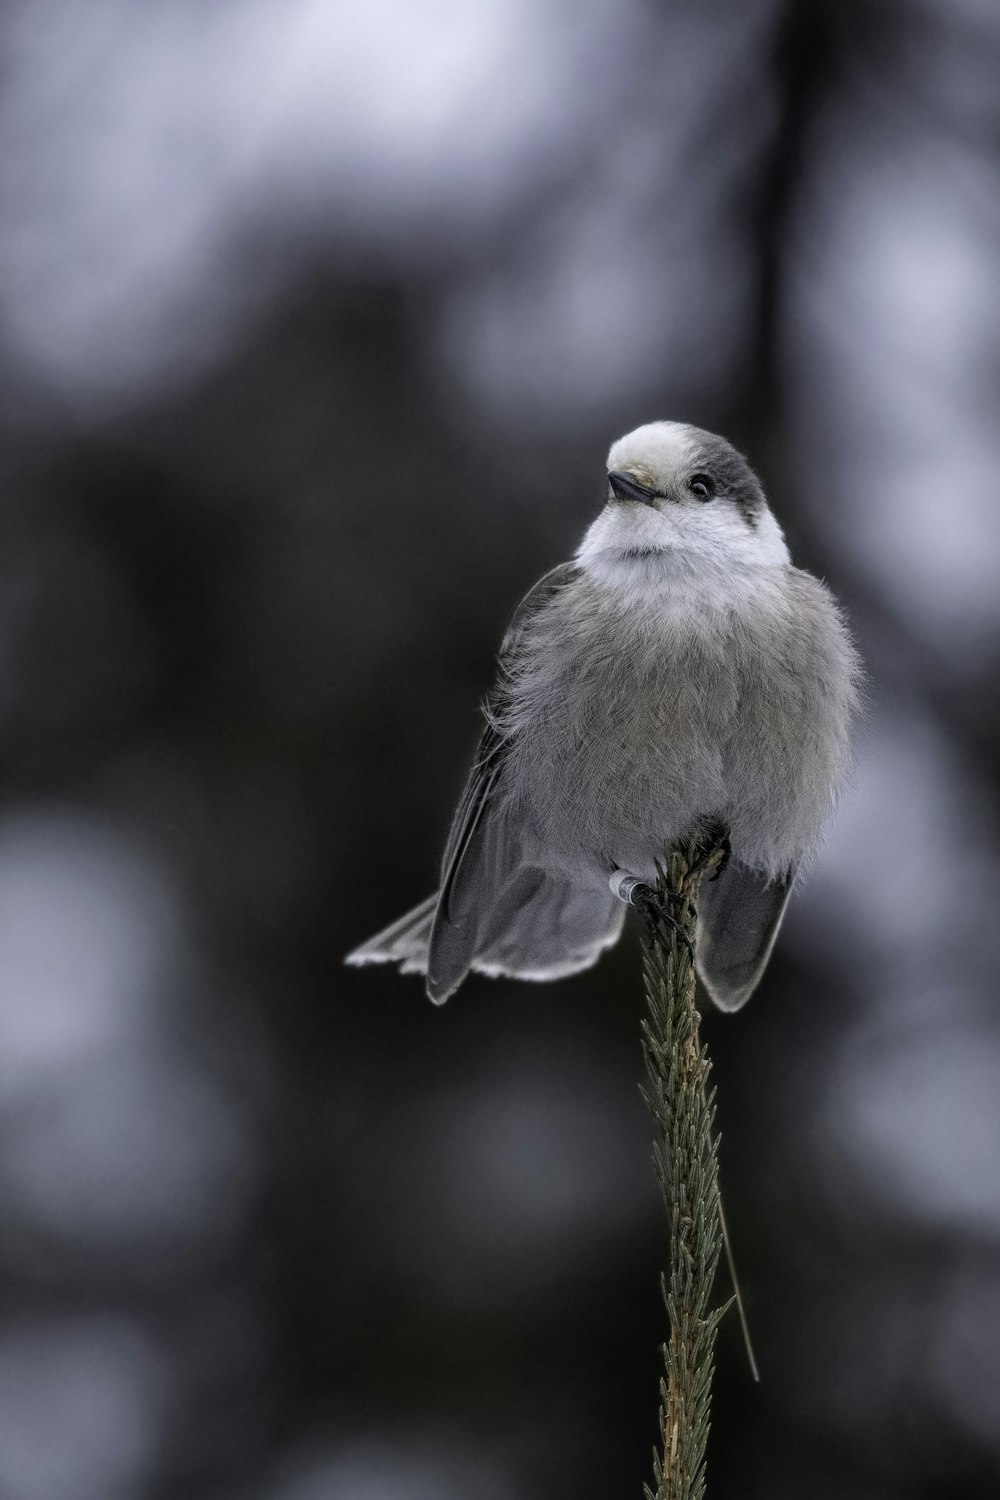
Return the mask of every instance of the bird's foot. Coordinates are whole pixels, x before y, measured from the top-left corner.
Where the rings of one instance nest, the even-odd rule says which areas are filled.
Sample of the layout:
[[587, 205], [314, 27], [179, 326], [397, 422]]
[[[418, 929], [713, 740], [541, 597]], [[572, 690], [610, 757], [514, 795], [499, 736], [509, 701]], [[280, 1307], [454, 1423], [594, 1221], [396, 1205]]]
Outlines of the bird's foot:
[[672, 928], [688, 942], [684, 918], [691, 920], [694, 916], [694, 909], [691, 902], [680, 893], [670, 891], [663, 893], [639, 879], [620, 870], [614, 870], [609, 882], [612, 892], [621, 900], [635, 909], [643, 922], [650, 938], [654, 939], [666, 929]]
[[713, 873], [709, 876], [710, 880], [715, 881], [726, 871], [730, 862], [732, 851], [728, 826], [720, 819], [706, 819], [701, 828], [698, 841], [701, 853], [689, 870], [689, 875], [699, 875], [711, 867]]

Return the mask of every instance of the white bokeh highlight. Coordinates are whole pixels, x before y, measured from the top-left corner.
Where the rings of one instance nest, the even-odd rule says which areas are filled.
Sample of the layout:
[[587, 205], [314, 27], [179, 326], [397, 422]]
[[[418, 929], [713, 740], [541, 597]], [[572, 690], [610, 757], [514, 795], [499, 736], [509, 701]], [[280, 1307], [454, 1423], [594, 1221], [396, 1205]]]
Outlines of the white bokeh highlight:
[[128, 1500], [145, 1491], [152, 1478], [167, 1420], [168, 1376], [154, 1343], [142, 1329], [121, 1316], [80, 1314], [50, 1322], [39, 1320], [0, 1328], [0, 1492], [14, 1500]]

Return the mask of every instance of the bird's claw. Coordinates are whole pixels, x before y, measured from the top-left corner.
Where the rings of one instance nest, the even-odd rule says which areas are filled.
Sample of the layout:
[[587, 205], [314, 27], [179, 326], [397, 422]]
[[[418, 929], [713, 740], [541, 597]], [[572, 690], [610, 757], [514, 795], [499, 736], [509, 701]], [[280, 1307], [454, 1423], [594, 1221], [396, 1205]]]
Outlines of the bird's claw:
[[702, 873], [714, 864], [715, 868], [708, 879], [715, 882], [729, 867], [732, 851], [728, 826], [720, 819], [706, 820], [702, 827], [699, 842], [701, 853], [689, 869], [689, 875], [697, 875]]
[[684, 895], [673, 891], [661, 892], [635, 877], [616, 871], [611, 878], [611, 889], [618, 898], [635, 909], [642, 920], [651, 939], [655, 939], [665, 928], [672, 928], [688, 942], [684, 919], [694, 920], [695, 912], [692, 904]]
[[731, 860], [732, 850], [729, 834], [724, 832], [716, 848], [721, 850], [721, 856], [713, 873], [709, 878], [712, 882], [717, 881], [722, 874], [728, 869]]

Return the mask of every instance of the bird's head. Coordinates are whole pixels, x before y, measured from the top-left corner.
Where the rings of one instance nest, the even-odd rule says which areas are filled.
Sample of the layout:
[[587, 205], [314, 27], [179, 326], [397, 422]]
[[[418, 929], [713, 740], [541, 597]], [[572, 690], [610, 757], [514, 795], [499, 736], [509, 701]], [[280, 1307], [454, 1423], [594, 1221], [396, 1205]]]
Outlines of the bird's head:
[[683, 423], [660, 421], [640, 427], [613, 443], [608, 455], [607, 504], [587, 533], [579, 553], [582, 564], [598, 566], [602, 558], [611, 566], [627, 565], [630, 560], [647, 562], [682, 560], [689, 566], [710, 565], [726, 568], [780, 565], [790, 560], [783, 535], [769, 508], [761, 484], [746, 459], [722, 437]]

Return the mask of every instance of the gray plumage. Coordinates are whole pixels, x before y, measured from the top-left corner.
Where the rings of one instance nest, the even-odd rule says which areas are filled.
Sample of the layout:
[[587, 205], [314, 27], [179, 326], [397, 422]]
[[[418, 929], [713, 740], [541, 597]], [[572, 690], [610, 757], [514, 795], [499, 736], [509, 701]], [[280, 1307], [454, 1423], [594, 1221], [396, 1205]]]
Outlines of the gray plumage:
[[480, 747], [448, 835], [439, 893], [348, 956], [348, 963], [398, 961], [403, 971], [426, 972], [429, 997], [441, 1003], [470, 972], [549, 980], [587, 968], [621, 933], [625, 908], [609, 891], [609, 876], [623, 870], [653, 884], [655, 863], [669, 846], [711, 821], [727, 827], [733, 852], [728, 870], [701, 889], [696, 964], [712, 1000], [733, 1011], [750, 996], [767, 962], [796, 873], [817, 847], [825, 820], [847, 773], [859, 666], [838, 608], [824, 584], [792, 566], [779, 528], [750, 466], [724, 439], [681, 424], [663, 422], [639, 428], [610, 449], [608, 502], [584, 539], [576, 559], [548, 573], [523, 599], [504, 638]]

